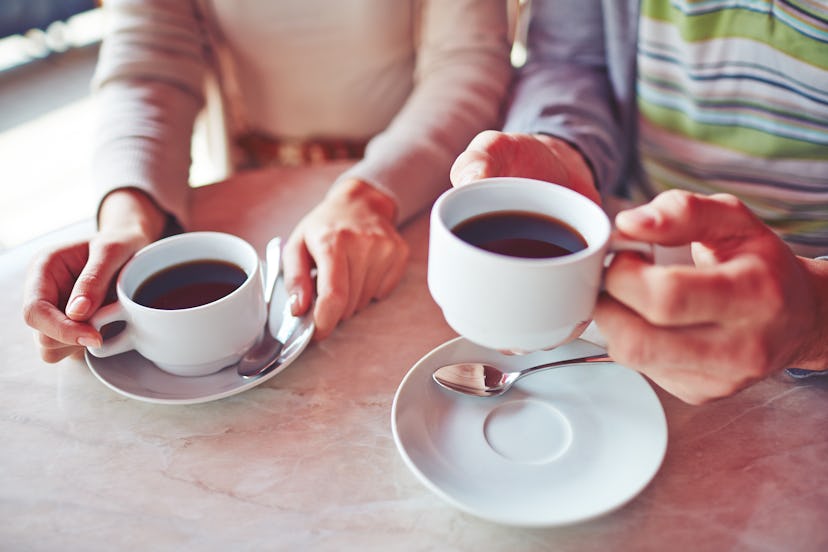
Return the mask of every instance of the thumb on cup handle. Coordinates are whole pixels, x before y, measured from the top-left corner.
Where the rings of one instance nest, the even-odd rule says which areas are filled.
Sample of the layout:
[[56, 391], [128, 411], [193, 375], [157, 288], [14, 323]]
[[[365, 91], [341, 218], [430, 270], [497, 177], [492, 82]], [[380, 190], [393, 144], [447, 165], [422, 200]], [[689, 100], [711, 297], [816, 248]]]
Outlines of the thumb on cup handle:
[[101, 347], [91, 347], [87, 349], [91, 354], [97, 357], [106, 357], [113, 356], [134, 349], [134, 345], [130, 333], [126, 313], [119, 302], [116, 301], [99, 309], [91, 318], [89, 322], [94, 328], [100, 332], [102, 328], [108, 324], [121, 321], [127, 324], [118, 334], [108, 339], [105, 338]]

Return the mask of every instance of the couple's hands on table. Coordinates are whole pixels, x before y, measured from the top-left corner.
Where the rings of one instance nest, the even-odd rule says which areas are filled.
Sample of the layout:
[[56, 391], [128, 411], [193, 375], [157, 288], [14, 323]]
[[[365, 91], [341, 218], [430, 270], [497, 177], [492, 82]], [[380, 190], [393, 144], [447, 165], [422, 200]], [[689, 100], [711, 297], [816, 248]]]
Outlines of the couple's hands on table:
[[87, 346], [100, 346], [103, 337], [87, 321], [104, 304], [114, 279], [120, 269], [138, 250], [159, 238], [163, 232], [166, 216], [148, 196], [137, 190], [125, 189], [113, 192], [103, 201], [99, 215], [99, 230], [89, 241], [59, 246], [44, 252], [35, 260], [28, 273], [24, 289], [24, 319], [35, 331], [35, 339], [44, 361], [51, 363], [80, 352]]
[[[828, 367], [826, 328], [828, 298], [828, 263], [795, 256], [787, 245], [732, 195], [706, 196], [675, 190], [660, 195], [647, 205], [619, 213], [615, 225], [628, 238], [666, 246], [691, 245], [695, 266], [657, 266], [632, 253], [618, 254], [606, 273], [606, 290], [599, 299], [594, 316], [608, 344], [609, 354], [622, 364], [642, 372], [667, 391], [694, 405], [733, 394], [754, 382], [791, 366], [819, 370]], [[554, 137], [486, 131], [473, 140], [451, 170], [453, 185], [462, 185], [474, 179], [498, 176], [523, 176], [562, 184], [594, 199], [598, 197], [587, 164], [575, 149]]]
[[[286, 242], [283, 254], [285, 284], [291, 299], [293, 315], [300, 315], [312, 307], [315, 326], [315, 340], [327, 337], [338, 323], [349, 318], [375, 299], [381, 299], [388, 295], [403, 276], [410, 248], [395, 228], [396, 205], [392, 199], [369, 184], [355, 179], [338, 181], [321, 202], [301, 220]], [[311, 274], [312, 268], [316, 269], [315, 286]]]

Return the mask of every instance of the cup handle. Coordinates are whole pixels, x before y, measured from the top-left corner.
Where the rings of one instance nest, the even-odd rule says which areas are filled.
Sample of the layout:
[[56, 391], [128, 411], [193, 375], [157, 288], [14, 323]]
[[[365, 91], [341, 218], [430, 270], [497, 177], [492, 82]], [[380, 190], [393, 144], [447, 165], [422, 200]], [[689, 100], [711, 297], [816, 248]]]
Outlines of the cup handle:
[[607, 265], [614, 254], [620, 252], [635, 252], [640, 254], [650, 261], [655, 260], [655, 252], [653, 243], [639, 241], [621, 237], [618, 232], [613, 231], [610, 239], [609, 252], [607, 259]]
[[91, 318], [89, 322], [96, 330], [100, 331], [103, 326], [115, 322], [121, 321], [127, 324], [118, 334], [104, 341], [100, 347], [89, 347], [88, 350], [91, 354], [97, 357], [108, 357], [134, 349], [134, 345], [130, 333], [126, 313], [118, 301], [100, 308]]

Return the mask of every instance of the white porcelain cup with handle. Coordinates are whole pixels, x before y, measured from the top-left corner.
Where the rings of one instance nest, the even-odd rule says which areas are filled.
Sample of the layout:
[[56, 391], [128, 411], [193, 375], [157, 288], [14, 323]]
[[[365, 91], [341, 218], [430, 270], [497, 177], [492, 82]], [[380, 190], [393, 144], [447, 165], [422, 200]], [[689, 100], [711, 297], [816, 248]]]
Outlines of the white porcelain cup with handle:
[[[263, 329], [266, 315], [261, 264], [255, 248], [243, 239], [233, 235], [219, 232], [192, 232], [165, 238], [142, 249], [125, 264], [118, 277], [116, 285], [117, 301], [98, 310], [90, 322], [97, 330], [115, 322], [124, 322], [124, 328], [113, 337], [105, 339], [100, 348], [88, 348], [91, 354], [100, 357], [110, 356], [134, 349], [166, 372], [180, 376], [197, 376], [208, 375], [236, 362], [257, 340]], [[135, 294], [148, 279], [170, 267], [200, 261], [217, 261], [234, 265], [244, 272], [241, 284], [230, 293], [208, 303], [188, 308], [155, 308], [135, 302]]]
[[[608, 253], [620, 249], [632, 249], [651, 254], [650, 244], [624, 243], [614, 240], [610, 220], [600, 206], [580, 194], [562, 186], [543, 181], [513, 177], [501, 177], [482, 180], [446, 191], [435, 203], [431, 211], [427, 281], [429, 289], [449, 325], [462, 336], [484, 347], [514, 353], [524, 353], [556, 347], [579, 336], [589, 323], [602, 283], [603, 272]], [[495, 253], [463, 240], [453, 232], [458, 225], [475, 217], [496, 212], [529, 213], [555, 219], [577, 231], [586, 243], [583, 249], [565, 255], [547, 258], [528, 258]]]

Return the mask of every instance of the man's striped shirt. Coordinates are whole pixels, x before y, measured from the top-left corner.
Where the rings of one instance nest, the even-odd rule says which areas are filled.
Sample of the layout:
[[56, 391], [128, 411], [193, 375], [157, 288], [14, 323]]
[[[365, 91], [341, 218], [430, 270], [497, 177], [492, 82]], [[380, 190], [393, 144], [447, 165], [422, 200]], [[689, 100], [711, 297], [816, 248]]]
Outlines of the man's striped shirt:
[[680, 188], [705, 193], [728, 192], [738, 196], [792, 245], [814, 246], [828, 252], [828, 0], [642, 0], [637, 54], [638, 68], [639, 145], [645, 178], [639, 199], [648, 199], [668, 188]]

